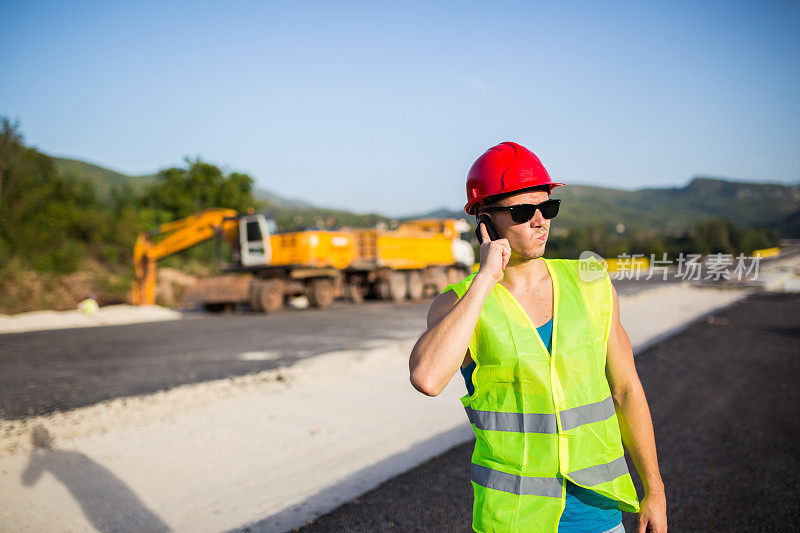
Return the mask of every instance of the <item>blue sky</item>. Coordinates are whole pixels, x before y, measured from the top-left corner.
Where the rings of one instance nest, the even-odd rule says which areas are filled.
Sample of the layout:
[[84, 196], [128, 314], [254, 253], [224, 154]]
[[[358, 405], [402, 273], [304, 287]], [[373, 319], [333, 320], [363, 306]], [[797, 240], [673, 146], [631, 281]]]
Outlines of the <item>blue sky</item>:
[[321, 205], [394, 215], [418, 213], [441, 206], [463, 208], [468, 167], [486, 148], [505, 140], [517, 141], [537, 153], [555, 181], [633, 189], [657, 186], [683, 186], [693, 175], [704, 174], [756, 181], [797, 182], [800, 178], [800, 8], [799, 2], [691, 2], [404, 3], [132, 2], [32, 2], [1, 5], [0, 62], [0, 113], [19, 120], [27, 142], [50, 154], [84, 159], [135, 176], [182, 163], [184, 156], [197, 157], [253, 176], [260, 186]]

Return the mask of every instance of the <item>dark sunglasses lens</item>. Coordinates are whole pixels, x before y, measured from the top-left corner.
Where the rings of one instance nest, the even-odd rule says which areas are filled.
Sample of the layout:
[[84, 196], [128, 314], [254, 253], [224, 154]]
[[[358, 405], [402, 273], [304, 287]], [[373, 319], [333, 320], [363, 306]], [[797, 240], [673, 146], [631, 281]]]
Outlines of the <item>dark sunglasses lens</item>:
[[510, 210], [512, 219], [516, 223], [523, 223], [529, 221], [534, 215], [536, 207], [532, 205], [528, 204], [519, 205]]
[[511, 211], [512, 220], [516, 223], [522, 223], [530, 221], [534, 217], [535, 211], [538, 207], [542, 213], [542, 216], [546, 219], [554, 218], [557, 215], [559, 207], [559, 203], [554, 201], [546, 201], [537, 205], [527, 204], [516, 206]]
[[555, 217], [559, 211], [559, 207], [560, 203], [557, 201], [551, 200], [544, 203], [541, 207], [542, 213], [545, 219], [551, 219]]

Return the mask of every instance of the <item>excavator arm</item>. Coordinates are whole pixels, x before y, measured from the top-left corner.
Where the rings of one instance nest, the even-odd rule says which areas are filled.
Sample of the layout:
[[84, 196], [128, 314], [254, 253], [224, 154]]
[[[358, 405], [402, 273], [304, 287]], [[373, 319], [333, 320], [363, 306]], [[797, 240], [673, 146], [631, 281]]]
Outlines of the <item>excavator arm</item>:
[[[155, 305], [156, 265], [158, 260], [210, 239], [221, 231], [229, 242], [236, 242], [239, 224], [238, 214], [234, 209], [210, 208], [201, 213], [161, 225], [154, 230], [138, 235], [134, 247], [134, 279], [132, 295], [132, 303], [136, 305]], [[153, 238], [160, 235], [164, 236], [154, 243]]]

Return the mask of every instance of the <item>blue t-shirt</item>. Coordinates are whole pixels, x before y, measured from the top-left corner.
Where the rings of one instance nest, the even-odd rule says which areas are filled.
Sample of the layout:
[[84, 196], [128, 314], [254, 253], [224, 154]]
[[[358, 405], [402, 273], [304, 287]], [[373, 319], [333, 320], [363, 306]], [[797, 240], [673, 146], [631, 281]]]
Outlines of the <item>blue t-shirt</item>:
[[[565, 480], [566, 492], [566, 499], [565, 508], [560, 519], [558, 529], [559, 533], [597, 533], [611, 529], [621, 523], [622, 515], [616, 500], [605, 497], [591, 490], [576, 485], [568, 480]], [[552, 334], [553, 318], [537, 329], [548, 351], [552, 351]], [[474, 386], [472, 382], [472, 374], [476, 366], [474, 361], [466, 367], [461, 369], [469, 395], [474, 394]]]

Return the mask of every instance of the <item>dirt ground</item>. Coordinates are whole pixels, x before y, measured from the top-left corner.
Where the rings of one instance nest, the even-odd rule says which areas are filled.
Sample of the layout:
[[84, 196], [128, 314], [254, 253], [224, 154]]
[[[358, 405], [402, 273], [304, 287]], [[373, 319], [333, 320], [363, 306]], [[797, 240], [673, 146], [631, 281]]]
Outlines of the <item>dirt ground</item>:
[[[46, 310], [51, 311], [62, 311], [73, 310], [80, 301], [93, 295], [100, 306], [123, 304], [131, 304], [131, 272], [114, 271], [94, 260], [87, 259], [84, 266], [74, 273], [63, 275], [35, 271], [11, 266], [0, 274], [0, 316]], [[197, 277], [173, 268], [158, 268], [156, 295], [156, 303], [162, 306], [174, 308], [180, 307], [184, 290], [196, 283]]]

